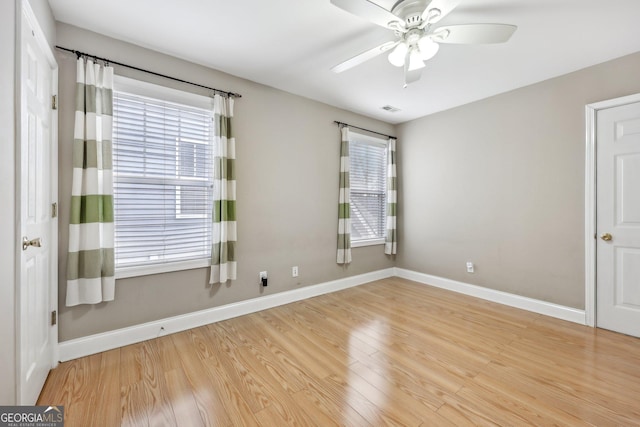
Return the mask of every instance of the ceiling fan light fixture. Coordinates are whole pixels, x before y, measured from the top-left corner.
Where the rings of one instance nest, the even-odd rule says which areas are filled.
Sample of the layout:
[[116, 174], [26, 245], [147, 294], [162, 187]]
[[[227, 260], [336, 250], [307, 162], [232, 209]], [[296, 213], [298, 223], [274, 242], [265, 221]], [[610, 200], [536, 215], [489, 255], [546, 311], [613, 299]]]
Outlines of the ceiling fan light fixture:
[[397, 67], [404, 66], [405, 58], [408, 48], [405, 42], [400, 42], [396, 47], [388, 56], [388, 59], [391, 64]]
[[420, 69], [424, 67], [425, 67], [424, 61], [423, 60], [419, 51], [419, 49], [415, 48], [413, 48], [410, 53], [409, 56], [409, 60], [408, 71], [412, 71]]
[[419, 48], [421, 57], [423, 61], [429, 60], [435, 56], [439, 49], [439, 43], [434, 42], [430, 37], [426, 36], [422, 37], [418, 43]]
[[438, 53], [440, 43], [467, 45], [503, 43], [509, 40], [517, 27], [509, 24], [485, 24], [475, 23], [438, 26], [433, 27], [452, 11], [462, 0], [397, 0], [390, 11], [373, 0], [329, 0], [332, 4], [346, 11], [394, 32], [395, 39], [363, 52], [333, 67], [334, 72], [344, 71], [380, 55], [385, 52], [391, 65], [404, 68], [405, 86], [419, 80], [426, 61], [434, 57]]

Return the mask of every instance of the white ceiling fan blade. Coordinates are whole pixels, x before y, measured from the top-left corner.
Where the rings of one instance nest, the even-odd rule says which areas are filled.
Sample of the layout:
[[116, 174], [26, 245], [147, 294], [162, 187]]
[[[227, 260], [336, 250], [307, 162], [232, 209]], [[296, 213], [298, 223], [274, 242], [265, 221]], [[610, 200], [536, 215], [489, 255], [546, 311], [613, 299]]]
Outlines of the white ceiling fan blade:
[[331, 68], [332, 72], [339, 73], [354, 67], [385, 52], [386, 52], [395, 47], [400, 41], [389, 41], [359, 54]]
[[433, 31], [431, 38], [436, 42], [440, 43], [463, 44], [481, 44], [502, 43], [508, 41], [517, 28], [515, 25], [501, 24], [464, 24], [460, 25], [455, 25], [439, 27]]
[[432, 0], [423, 13], [422, 16], [423, 21], [425, 21], [430, 24], [436, 23], [450, 13], [460, 2], [460, 0]]
[[403, 25], [403, 21], [389, 11], [376, 4], [366, 0], [331, 0], [332, 4], [350, 13], [370, 21], [385, 28], [390, 28], [389, 23], [392, 22], [397, 22], [401, 26]]

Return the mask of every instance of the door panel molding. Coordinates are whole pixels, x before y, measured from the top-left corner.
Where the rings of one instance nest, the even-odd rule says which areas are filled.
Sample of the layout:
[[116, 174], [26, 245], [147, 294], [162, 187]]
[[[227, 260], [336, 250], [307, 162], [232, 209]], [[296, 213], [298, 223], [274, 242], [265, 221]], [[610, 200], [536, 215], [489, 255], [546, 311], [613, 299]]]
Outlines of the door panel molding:
[[[34, 405], [39, 393], [24, 377], [26, 362], [32, 360], [31, 353], [22, 354], [29, 349], [23, 348], [24, 333], [31, 323], [38, 323], [40, 329], [32, 328], [37, 336], [48, 333], [49, 351], [42, 353], [45, 361], [40, 366], [52, 368], [56, 366], [58, 359], [58, 332], [57, 325], [45, 328], [50, 317], [50, 312], [57, 309], [58, 302], [57, 251], [58, 241], [57, 218], [50, 218], [50, 203], [57, 203], [58, 151], [58, 118], [57, 111], [49, 109], [51, 96], [58, 93], [58, 66], [52, 50], [32, 8], [27, 0], [17, 1], [16, 16], [16, 129], [15, 189], [16, 193], [15, 273], [15, 300], [16, 322], [15, 326], [16, 340], [15, 352], [16, 358], [16, 404], [21, 405]], [[38, 114], [45, 113], [49, 122], [46, 134], [38, 137], [38, 141], [47, 141], [49, 147], [43, 146], [43, 152], [48, 158], [48, 164], [41, 164], [34, 174], [30, 174], [31, 179], [26, 179], [23, 175], [23, 164], [30, 156], [31, 151], [25, 153], [25, 144], [33, 144], [32, 149], [36, 149], [39, 143], [28, 140], [30, 128], [29, 115], [34, 112]], [[49, 251], [45, 260], [33, 258], [25, 259], [21, 239], [26, 233], [26, 228], [42, 220], [47, 220], [48, 239], [42, 241], [43, 247]], [[45, 306], [37, 307], [40, 322], [30, 318], [26, 325], [22, 315], [30, 300], [24, 296], [36, 291], [41, 292], [43, 282], [48, 288], [49, 293]], [[26, 66], [23, 59], [28, 52], [37, 52], [40, 62], [44, 67], [48, 81], [43, 92], [32, 92], [28, 96], [27, 85], [41, 76], [30, 61]], [[23, 190], [26, 184], [32, 184], [31, 180], [35, 182], [48, 182], [48, 194], [39, 201], [26, 199]], [[41, 281], [36, 271], [43, 261], [47, 267], [48, 281]], [[42, 105], [41, 109], [30, 111], [30, 106], [36, 97]], [[33, 268], [23, 271], [22, 263], [26, 261], [34, 262]], [[41, 251], [41, 248], [28, 248], [29, 251]], [[26, 279], [28, 287], [23, 289]]]
[[592, 327], [596, 327], [596, 234], [597, 230], [596, 225], [596, 173], [597, 169], [596, 158], [596, 147], [597, 141], [596, 124], [598, 111], [634, 103], [640, 102], [640, 94], [626, 96], [589, 104], [585, 108], [585, 133], [586, 137], [585, 164], [585, 229], [584, 233], [585, 245], [585, 323]]

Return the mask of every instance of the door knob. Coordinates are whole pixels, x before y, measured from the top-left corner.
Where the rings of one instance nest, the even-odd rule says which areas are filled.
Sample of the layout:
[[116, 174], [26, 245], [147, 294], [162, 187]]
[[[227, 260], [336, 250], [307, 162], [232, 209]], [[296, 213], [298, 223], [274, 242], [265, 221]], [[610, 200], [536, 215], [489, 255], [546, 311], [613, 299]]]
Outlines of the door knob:
[[600, 236], [602, 240], [607, 241], [611, 241], [612, 239], [612, 235], [608, 233], [605, 233]]
[[31, 246], [36, 247], [40, 247], [42, 246], [41, 239], [37, 238], [29, 240], [27, 237], [23, 237], [22, 244], [23, 251], [29, 249], [27, 248]]

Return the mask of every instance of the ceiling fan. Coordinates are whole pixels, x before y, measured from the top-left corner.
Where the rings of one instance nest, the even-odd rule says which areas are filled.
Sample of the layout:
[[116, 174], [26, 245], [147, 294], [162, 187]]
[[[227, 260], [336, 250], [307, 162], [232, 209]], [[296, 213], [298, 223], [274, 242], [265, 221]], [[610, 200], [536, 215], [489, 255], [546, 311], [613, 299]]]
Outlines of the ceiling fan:
[[500, 43], [508, 41], [517, 27], [513, 25], [503, 24], [465, 24], [434, 27], [434, 25], [453, 10], [461, 0], [398, 0], [390, 11], [368, 0], [331, 0], [332, 4], [346, 11], [393, 31], [397, 40], [389, 41], [359, 54], [333, 67], [332, 71], [339, 73], [358, 65], [383, 53], [390, 51], [388, 61], [395, 66], [404, 68], [404, 87], [420, 79], [421, 71], [425, 66], [424, 62], [432, 58], [438, 52], [440, 43], [463, 44], [477, 44]]

